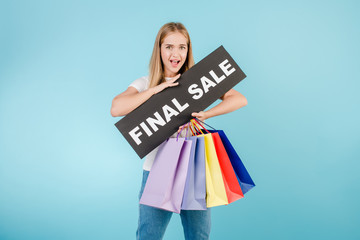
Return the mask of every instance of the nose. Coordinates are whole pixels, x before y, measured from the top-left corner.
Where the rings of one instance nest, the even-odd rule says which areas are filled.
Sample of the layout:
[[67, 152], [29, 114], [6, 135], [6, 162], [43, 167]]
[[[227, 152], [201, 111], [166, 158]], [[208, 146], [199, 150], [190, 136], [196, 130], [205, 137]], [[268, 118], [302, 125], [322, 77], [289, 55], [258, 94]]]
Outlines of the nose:
[[174, 48], [172, 52], [173, 57], [178, 57], [179, 55], [179, 50], [176, 48]]

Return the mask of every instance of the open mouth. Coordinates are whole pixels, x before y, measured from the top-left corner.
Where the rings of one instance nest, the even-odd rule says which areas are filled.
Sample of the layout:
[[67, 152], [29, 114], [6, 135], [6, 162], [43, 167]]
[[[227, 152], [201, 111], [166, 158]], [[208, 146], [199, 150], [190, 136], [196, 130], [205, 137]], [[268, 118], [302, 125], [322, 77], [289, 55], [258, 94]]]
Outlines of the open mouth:
[[173, 67], [177, 67], [180, 62], [180, 60], [170, 60], [171, 64]]

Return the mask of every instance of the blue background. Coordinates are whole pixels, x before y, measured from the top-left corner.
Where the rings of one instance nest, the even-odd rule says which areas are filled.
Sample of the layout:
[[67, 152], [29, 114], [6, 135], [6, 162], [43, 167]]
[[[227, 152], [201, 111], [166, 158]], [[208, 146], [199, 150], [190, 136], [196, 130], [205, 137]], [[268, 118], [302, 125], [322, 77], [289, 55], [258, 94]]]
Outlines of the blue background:
[[[359, 89], [360, 85], [360, 32], [359, 1], [142, 1], [5, 1], [0, 2], [0, 240], [134, 239], [137, 224], [138, 198], [143, 164], [113, 124], [119, 120], [110, 116], [111, 100], [137, 78], [147, 74], [147, 68], [156, 34], [163, 24], [170, 21], [182, 21], [190, 32], [196, 63], [222, 43], [248, 76], [234, 88], [247, 96], [248, 105], [239, 111], [207, 120], [211, 125], [224, 130], [237, 149], [257, 186], [242, 199], [227, 206], [215, 207], [212, 212], [212, 239], [360, 239], [360, 187], [359, 183], [360, 137]], [[164, 239], [183, 239], [181, 223], [178, 215], [174, 214]]]

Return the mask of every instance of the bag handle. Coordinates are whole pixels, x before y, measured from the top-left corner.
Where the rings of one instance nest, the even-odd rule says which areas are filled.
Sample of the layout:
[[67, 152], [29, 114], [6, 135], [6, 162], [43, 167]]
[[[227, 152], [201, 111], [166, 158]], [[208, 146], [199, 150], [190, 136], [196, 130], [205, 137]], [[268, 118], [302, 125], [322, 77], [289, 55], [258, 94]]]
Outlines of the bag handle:
[[188, 124], [189, 124], [188, 126], [192, 133], [192, 136], [197, 136], [195, 135], [203, 134], [200, 128], [197, 126], [190, 120]]
[[217, 130], [211, 126], [208, 124], [207, 124], [199, 119], [198, 118], [194, 118], [195, 121], [202, 127], [206, 130], [204, 126], [200, 124], [200, 122], [214, 130]]
[[[193, 136], [199, 135], [204, 133], [202, 130], [203, 129], [204, 130], [208, 133], [211, 133], [201, 124], [203, 124], [209, 127], [214, 130], [216, 130], [216, 129], [197, 118], [192, 118], [189, 123], [182, 125], [180, 130], [177, 135], [177, 141], [179, 137], [179, 136], [183, 130], [183, 128], [187, 125], [188, 125], [186, 131], [186, 137], [188, 134], [188, 130], [189, 128]], [[200, 127], [202, 127], [202, 129], [201, 129]]]
[[189, 120], [188, 126], [191, 131], [192, 135], [192, 136], [196, 136], [196, 134], [194, 132], [196, 132], [196, 130], [195, 128], [193, 132], [193, 127], [191, 120], [190, 122]]
[[198, 126], [199, 124], [202, 128], [204, 130], [208, 133], [210, 133], [206, 128], [199, 123], [196, 119], [193, 119], [191, 120], [196, 127], [200, 130], [202, 134], [204, 134], [203, 131], [202, 132], [199, 126]]
[[[182, 125], [180, 130], [177, 135], [177, 142], [179, 137], [179, 136], [181, 133], [183, 129], [187, 124], [183, 124], [185, 125]], [[189, 135], [188, 134], [188, 128], [186, 128], [186, 132], [185, 136]]]
[[193, 122], [195, 121], [190, 120], [191, 124], [191, 125], [194, 129], [196, 133], [196, 135], [200, 135], [203, 134], [203, 133], [199, 127]]

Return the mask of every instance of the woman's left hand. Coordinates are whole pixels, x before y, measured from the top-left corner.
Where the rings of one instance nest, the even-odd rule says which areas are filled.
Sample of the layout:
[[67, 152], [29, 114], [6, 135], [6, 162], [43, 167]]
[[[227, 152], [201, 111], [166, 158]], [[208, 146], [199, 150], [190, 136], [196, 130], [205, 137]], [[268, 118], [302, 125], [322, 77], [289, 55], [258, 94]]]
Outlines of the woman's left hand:
[[197, 113], [195, 112], [192, 113], [192, 116], [197, 118], [201, 121], [205, 121], [208, 117], [206, 113], [207, 112], [201, 111]]

